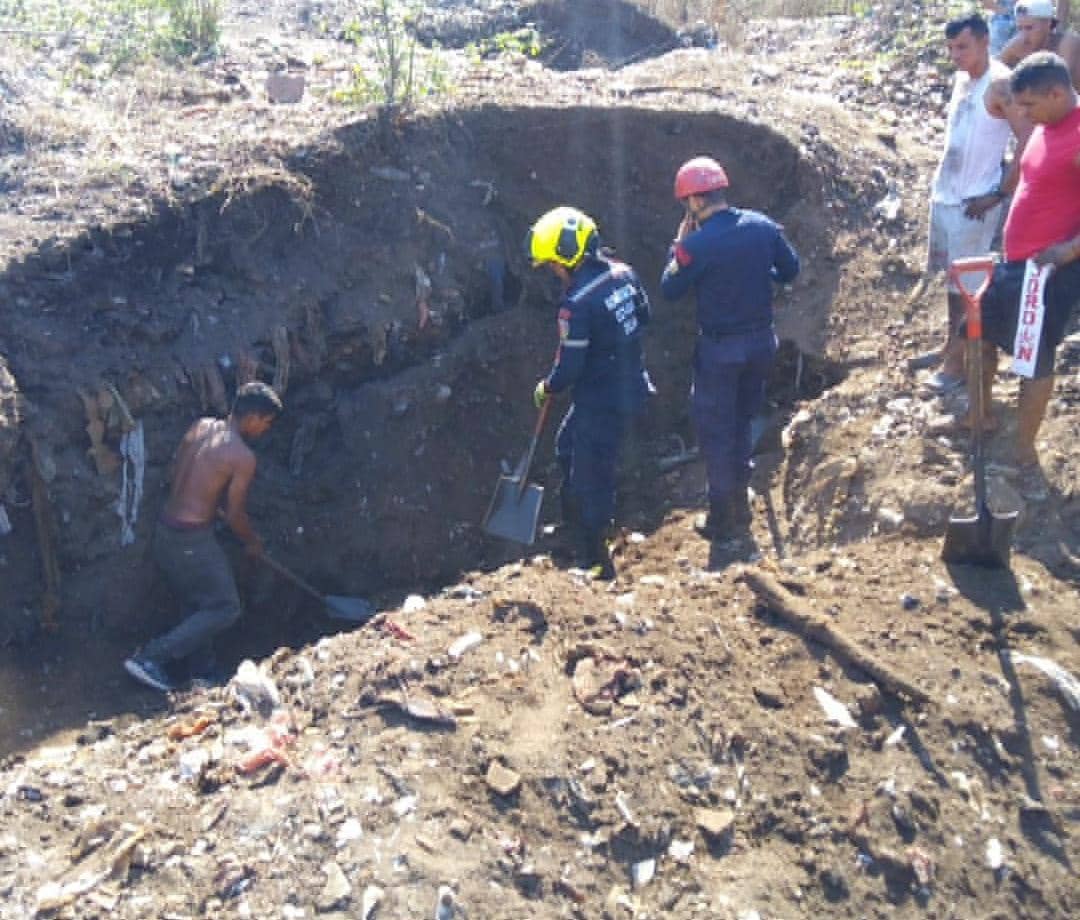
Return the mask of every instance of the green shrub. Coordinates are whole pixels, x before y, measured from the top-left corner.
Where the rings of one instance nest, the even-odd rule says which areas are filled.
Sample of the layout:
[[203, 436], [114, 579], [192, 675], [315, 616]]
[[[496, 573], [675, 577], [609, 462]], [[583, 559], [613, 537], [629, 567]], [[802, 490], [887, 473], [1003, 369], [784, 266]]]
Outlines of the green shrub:
[[370, 52], [373, 62], [372, 73], [368, 73], [363, 66], [354, 64], [350, 86], [335, 93], [334, 99], [349, 104], [376, 104], [388, 108], [411, 105], [419, 98], [440, 95], [448, 90], [445, 66], [438, 47], [429, 51], [419, 46], [412, 27], [423, 6], [415, 0], [377, 0], [373, 20], [365, 27], [355, 20], [346, 27], [345, 39]]

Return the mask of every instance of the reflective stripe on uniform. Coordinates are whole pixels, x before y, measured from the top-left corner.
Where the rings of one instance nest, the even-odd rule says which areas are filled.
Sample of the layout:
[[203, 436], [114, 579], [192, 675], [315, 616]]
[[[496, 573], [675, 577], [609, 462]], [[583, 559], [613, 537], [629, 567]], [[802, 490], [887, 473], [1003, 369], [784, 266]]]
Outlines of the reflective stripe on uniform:
[[629, 273], [629, 267], [621, 263], [615, 263], [606, 271], [594, 278], [582, 288], [567, 298], [571, 303], [576, 303], [600, 285], [612, 278], [616, 278]]
[[578, 348], [587, 347], [590, 343], [590, 339], [579, 340], [565, 339], [560, 344], [564, 347]]

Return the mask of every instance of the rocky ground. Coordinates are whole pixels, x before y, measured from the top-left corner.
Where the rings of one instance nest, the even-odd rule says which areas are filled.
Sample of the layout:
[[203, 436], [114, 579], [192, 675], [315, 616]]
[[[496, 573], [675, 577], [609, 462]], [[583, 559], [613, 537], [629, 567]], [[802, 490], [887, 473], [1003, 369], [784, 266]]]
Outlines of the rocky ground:
[[[994, 393], [1005, 425], [991, 443], [993, 507], [1020, 512], [1011, 572], [945, 566], [938, 557], [948, 515], [971, 501], [966, 440], [939, 423], [962, 403], [928, 396], [906, 362], [939, 341], [941, 281], [921, 278], [926, 191], [939, 144], [949, 76], [932, 39], [941, 20], [921, 5], [901, 16], [739, 24], [739, 48], [684, 47], [679, 23], [606, 2], [599, 23], [570, 4], [481, 2], [432, 5], [418, 32], [444, 48], [415, 110], [387, 120], [349, 94], [357, 65], [375, 75], [371, 45], [342, 41], [352, 11], [336, 4], [230, 4], [221, 55], [193, 66], [114, 65], [69, 36], [0, 42], [0, 240], [0, 507], [10, 531], [0, 541], [0, 917], [820, 917], [1074, 917], [1079, 709], [1077, 459], [1080, 347], [1067, 343], [1041, 445], [1050, 493], [1023, 497], [1009, 474], [1015, 382], [1004, 372]], [[523, 561], [477, 526], [502, 463], [513, 463], [530, 430], [529, 389], [551, 353], [550, 304], [517, 249], [527, 222], [558, 200], [582, 204], [652, 286], [677, 214], [667, 190], [675, 165], [705, 149], [729, 162], [739, 200], [781, 218], [805, 258], [804, 276], [780, 297], [782, 347], [755, 482], [754, 546], [735, 553], [707, 546], [689, 527], [704, 492], [684, 399], [691, 317], [661, 302], [647, 347], [661, 394], [626, 458], [614, 584], [596, 584], [571, 568], [551, 527]], [[118, 669], [124, 654], [176, 615], [145, 554], [172, 444], [195, 413], [218, 410], [245, 374], [277, 384], [290, 411], [261, 455], [253, 512], [273, 551], [327, 591], [371, 595], [385, 613], [350, 633], [265, 571], [239, 571], [248, 616], [223, 651], [237, 675], [225, 686], [160, 697], [133, 687]], [[265, 82], [276, 71], [305, 77], [299, 104], [272, 103]], [[535, 59], [504, 36], [533, 23], [549, 40]], [[545, 440], [537, 480], [555, 486]]]

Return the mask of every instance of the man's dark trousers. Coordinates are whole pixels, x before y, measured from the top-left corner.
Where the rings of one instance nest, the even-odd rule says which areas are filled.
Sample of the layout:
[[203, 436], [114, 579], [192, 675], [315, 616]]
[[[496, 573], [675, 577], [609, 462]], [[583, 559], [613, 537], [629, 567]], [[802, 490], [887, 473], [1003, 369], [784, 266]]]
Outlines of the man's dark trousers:
[[155, 560], [172, 588], [180, 596], [188, 614], [183, 621], [167, 633], [152, 640], [142, 650], [143, 655], [163, 664], [182, 659], [199, 652], [207, 664], [212, 660], [211, 639], [234, 623], [240, 617], [241, 604], [229, 561], [209, 525], [198, 528], [177, 528], [160, 521], [155, 530], [153, 548]]
[[776, 354], [776, 339], [771, 327], [756, 332], [711, 338], [700, 334], [696, 342], [692, 402], [692, 408], [700, 446], [706, 461], [710, 506], [721, 508], [749, 485], [752, 451], [751, 420], [764, 406], [766, 385]]

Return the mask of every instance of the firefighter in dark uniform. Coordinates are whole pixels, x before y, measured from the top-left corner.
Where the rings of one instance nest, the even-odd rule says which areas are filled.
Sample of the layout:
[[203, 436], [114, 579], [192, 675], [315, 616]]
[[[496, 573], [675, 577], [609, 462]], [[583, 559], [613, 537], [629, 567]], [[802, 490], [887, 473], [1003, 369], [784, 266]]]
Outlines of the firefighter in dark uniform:
[[748, 498], [752, 453], [751, 420], [764, 404], [766, 382], [778, 348], [773, 324], [772, 283], [793, 281], [799, 270], [799, 258], [778, 225], [761, 213], [729, 206], [725, 197], [729, 182], [725, 170], [713, 158], [697, 157], [684, 164], [676, 174], [675, 195], [686, 207], [660, 283], [665, 298], [676, 300], [693, 288], [696, 294], [698, 334], [695, 345], [692, 399], [692, 412], [708, 473], [709, 513], [698, 517], [695, 527], [710, 540], [734, 538], [750, 523], [751, 513]]
[[572, 388], [572, 404], [561, 425], [556, 442], [556, 456], [563, 473], [562, 498], [564, 522], [575, 532], [580, 564], [598, 578], [611, 579], [615, 575], [606, 540], [614, 516], [617, 456], [621, 437], [630, 418], [641, 411], [652, 388], [643, 361], [641, 333], [650, 316], [649, 300], [633, 268], [601, 252], [596, 225], [590, 217], [573, 207], [559, 207], [545, 214], [532, 226], [527, 239], [528, 253], [534, 267], [547, 266], [559, 279], [564, 289], [558, 312], [559, 345], [551, 372], [536, 384], [533, 400], [539, 409], [551, 395]]

